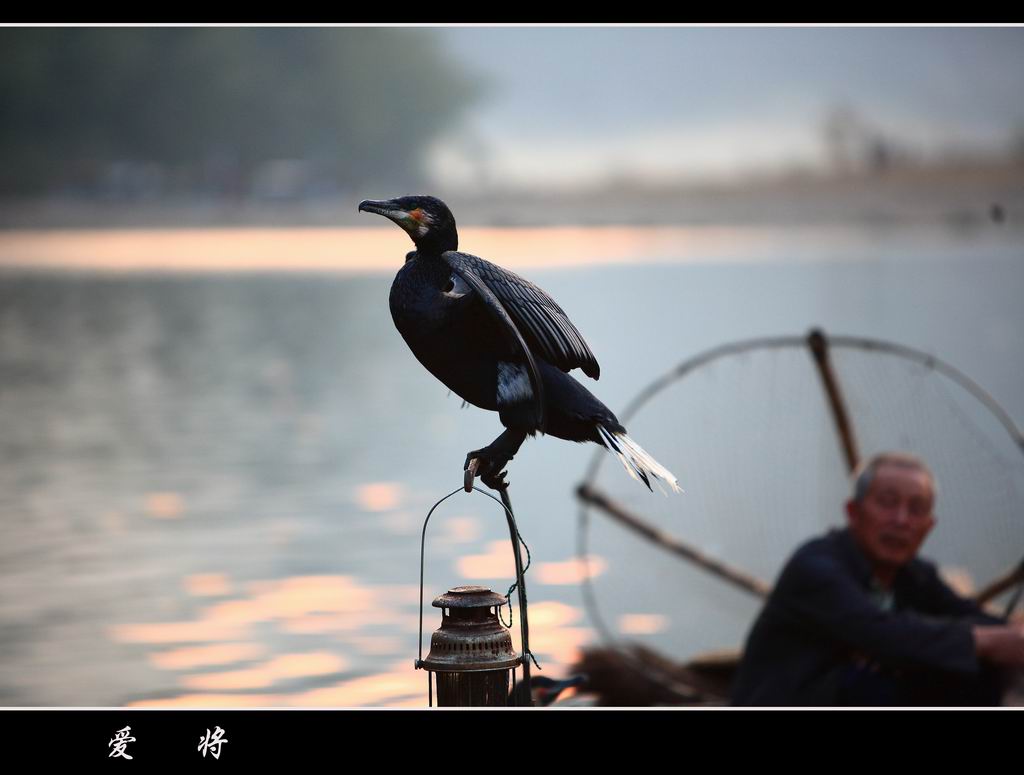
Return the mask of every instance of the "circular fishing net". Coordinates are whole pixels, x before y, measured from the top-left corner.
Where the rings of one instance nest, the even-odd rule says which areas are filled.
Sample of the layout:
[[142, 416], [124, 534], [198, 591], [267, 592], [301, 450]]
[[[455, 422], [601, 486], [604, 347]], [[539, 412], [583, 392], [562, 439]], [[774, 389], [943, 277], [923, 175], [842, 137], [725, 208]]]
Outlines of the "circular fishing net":
[[[681, 661], [703, 652], [740, 647], [762, 603], [756, 594], [681, 557], [664, 544], [682, 544], [755, 585], [771, 586], [786, 559], [801, 543], [845, 523], [843, 507], [850, 490], [849, 470], [830, 400], [806, 337], [791, 337], [730, 344], [684, 362], [644, 390], [619, 417], [635, 440], [678, 477], [684, 495], [652, 495], [623, 474], [615, 458], [599, 450], [583, 485], [661, 536], [656, 542], [608, 514], [608, 509], [581, 501], [579, 551], [587, 572], [583, 590], [591, 620], [607, 642], [645, 645]], [[1024, 552], [1024, 440], [1003, 411], [969, 378], [936, 358], [898, 345], [849, 337], [830, 337], [827, 349], [861, 460], [881, 451], [902, 450], [921, 456], [931, 467], [938, 481], [937, 524], [922, 549], [956, 591], [968, 596], [1020, 563]]]

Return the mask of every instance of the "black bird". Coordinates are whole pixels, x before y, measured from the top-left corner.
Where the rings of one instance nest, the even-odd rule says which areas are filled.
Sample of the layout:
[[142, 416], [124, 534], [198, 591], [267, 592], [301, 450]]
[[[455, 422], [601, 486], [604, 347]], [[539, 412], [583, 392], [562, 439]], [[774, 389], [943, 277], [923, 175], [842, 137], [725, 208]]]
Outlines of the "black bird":
[[431, 196], [407, 196], [389, 200], [363, 200], [358, 210], [384, 215], [404, 229], [416, 245], [395, 277], [390, 293], [390, 307], [395, 325], [418, 360], [447, 387], [472, 405], [498, 412], [505, 431], [487, 447], [468, 453], [464, 468], [476, 457], [482, 481], [494, 490], [506, 488], [504, 468], [527, 438], [540, 431], [569, 441], [599, 443], [616, 454], [630, 475], [641, 480], [650, 488], [650, 476], [665, 481], [674, 491], [680, 491], [676, 478], [627, 436], [625, 429], [609, 409], [567, 372], [577, 367], [596, 380], [600, 374], [598, 362], [578, 330], [555, 301], [540, 288], [513, 273], [476, 256], [458, 252], [458, 236], [453, 215], [443, 202]]

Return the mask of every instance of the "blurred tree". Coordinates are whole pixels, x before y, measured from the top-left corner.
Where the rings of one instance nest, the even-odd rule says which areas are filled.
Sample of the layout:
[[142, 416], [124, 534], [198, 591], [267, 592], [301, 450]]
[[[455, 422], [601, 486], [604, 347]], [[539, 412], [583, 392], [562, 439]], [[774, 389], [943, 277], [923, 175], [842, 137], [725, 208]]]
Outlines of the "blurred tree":
[[162, 186], [173, 191], [246, 195], [260, 166], [278, 160], [303, 160], [319, 181], [344, 190], [365, 181], [410, 180], [420, 172], [423, 151], [478, 96], [481, 85], [446, 59], [432, 30], [350, 28], [0, 28], [0, 195], [28, 195], [59, 191], [92, 194], [102, 192], [113, 171], [128, 165], [160, 165]]

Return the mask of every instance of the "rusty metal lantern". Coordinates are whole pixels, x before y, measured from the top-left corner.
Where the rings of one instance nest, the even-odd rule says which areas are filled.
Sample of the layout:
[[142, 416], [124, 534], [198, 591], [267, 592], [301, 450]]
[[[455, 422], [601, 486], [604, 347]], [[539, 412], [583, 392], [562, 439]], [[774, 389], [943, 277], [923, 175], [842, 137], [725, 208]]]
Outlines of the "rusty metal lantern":
[[498, 611], [506, 599], [483, 586], [459, 586], [436, 598], [432, 605], [443, 610], [441, 626], [431, 637], [430, 652], [420, 667], [435, 675], [438, 706], [503, 706], [508, 704], [510, 675], [521, 662], [514, 650], [510, 632], [499, 620]]
[[[415, 668], [427, 670], [428, 677], [428, 704], [433, 706], [433, 687], [436, 680], [438, 706], [454, 707], [506, 706], [515, 702], [516, 692], [516, 669], [522, 665], [524, 686], [530, 685], [530, 658], [524, 571], [520, 549], [520, 539], [506, 490], [501, 492], [501, 501], [509, 527], [516, 569], [519, 604], [522, 653], [518, 655], [514, 649], [510, 630], [503, 624], [499, 615], [500, 608], [508, 602], [507, 598], [481, 586], [457, 586], [434, 599], [432, 605], [442, 611], [441, 627], [432, 634], [428, 656], [423, 660], [423, 581], [426, 531], [431, 515], [440, 504], [464, 488], [460, 488], [437, 502], [426, 516], [421, 539], [420, 578], [420, 656], [414, 663]], [[528, 691], [522, 699], [525, 704], [531, 704]], [[475, 491], [497, 500], [472, 486]]]

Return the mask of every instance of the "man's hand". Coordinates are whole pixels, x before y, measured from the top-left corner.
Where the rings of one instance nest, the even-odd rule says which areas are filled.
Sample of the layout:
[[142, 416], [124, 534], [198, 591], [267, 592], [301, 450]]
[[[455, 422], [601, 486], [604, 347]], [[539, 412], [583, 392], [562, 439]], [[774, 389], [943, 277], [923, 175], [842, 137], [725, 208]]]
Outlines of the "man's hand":
[[978, 626], [973, 627], [976, 654], [979, 658], [999, 665], [1015, 667], [1024, 667], [1024, 625], [1018, 624], [1008, 624], [1010, 625]]

